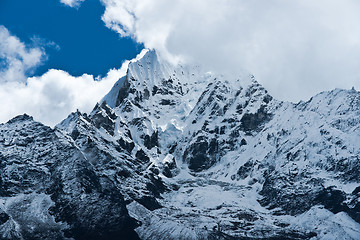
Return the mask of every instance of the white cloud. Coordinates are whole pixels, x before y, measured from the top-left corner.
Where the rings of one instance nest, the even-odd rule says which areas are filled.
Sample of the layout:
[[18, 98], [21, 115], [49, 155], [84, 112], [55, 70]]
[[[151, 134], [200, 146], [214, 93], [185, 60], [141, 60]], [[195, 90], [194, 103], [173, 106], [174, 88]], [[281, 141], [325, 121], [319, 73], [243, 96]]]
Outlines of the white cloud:
[[2, 108], [1, 121], [5, 121], [14, 116], [25, 112], [34, 117], [35, 119], [52, 126], [62, 120], [72, 111], [79, 109], [86, 112], [91, 111], [95, 104], [112, 86], [120, 74], [117, 70], [111, 70], [106, 78], [96, 82], [92, 75], [85, 74], [78, 77], [71, 76], [67, 72], [52, 69], [40, 77], [32, 77], [27, 80], [27, 84], [17, 83], [10, 83], [1, 85], [0, 94], [0, 101], [8, 103]]
[[83, 112], [90, 112], [95, 105], [111, 88], [118, 79], [126, 73], [124, 68], [120, 70], [110, 70], [106, 77], [102, 79], [96, 79], [91, 75], [84, 74], [78, 77], [70, 76], [66, 71], [52, 69], [41, 76], [28, 78], [26, 84], [17, 82], [11, 82], [0, 84], [0, 102], [7, 103], [2, 105], [0, 117], [0, 122], [4, 122], [13, 117], [20, 114], [26, 113], [32, 116], [37, 120], [52, 127], [66, 117], [69, 113], [78, 109]]
[[[17, 38], [11, 35], [5, 27], [0, 27], [0, 57], [5, 59], [5, 64], [0, 72], [0, 101], [2, 104], [0, 114], [0, 122], [4, 122], [17, 115], [26, 113], [32, 116], [37, 120], [48, 125], [53, 126], [65, 118], [69, 113], [78, 109], [83, 112], [89, 112], [102, 97], [108, 92], [118, 79], [126, 74], [127, 67], [130, 61], [125, 61], [120, 69], [111, 69], [104, 78], [95, 78], [91, 75], [86, 74], [76, 77], [72, 76], [66, 72], [61, 70], [52, 69], [41, 76], [27, 78], [26, 73], [29, 69], [34, 68], [40, 64], [42, 57], [46, 54], [38, 48], [28, 48]], [[137, 56], [136, 60], [145, 54], [145, 49]]]
[[277, 0], [200, 0], [194, 1], [180, 0], [176, 1], [160, 0], [101, 0], [107, 8], [102, 18], [106, 26], [116, 31], [123, 36], [131, 36], [139, 42], [144, 43], [146, 47], [157, 49], [164, 56], [174, 59], [182, 59], [201, 62], [211, 70], [226, 72], [239, 72], [244, 69], [250, 71], [277, 98], [295, 101], [302, 99], [306, 99], [320, 91], [331, 89], [336, 87], [347, 88], [355, 87], [360, 90], [360, 29], [357, 25], [360, 21], [360, 2], [356, 0], [305, 0], [299, 1]]
[[82, 2], [86, 1], [84, 0], [60, 0], [60, 2], [70, 7], [74, 7], [75, 8], [80, 6]]
[[26, 75], [32, 70], [40, 64], [42, 60], [46, 57], [45, 54], [41, 48], [29, 48], [16, 37], [10, 34], [10, 33], [6, 27], [0, 25], [0, 83], [5, 82], [11, 82], [18, 81], [22, 82], [26, 81]]
[[[109, 92], [112, 87], [119, 78], [125, 75], [129, 61], [125, 61], [120, 69], [113, 69], [108, 72], [106, 77], [102, 78], [95, 78], [91, 75], [85, 74], [81, 76], [77, 77], [72, 76], [66, 72], [61, 70], [52, 69], [41, 76], [28, 78], [26, 83], [20, 82], [8, 82], [0, 84], [0, 102], [4, 103], [1, 110], [0, 117], [0, 122], [4, 122], [17, 115], [26, 113], [34, 117], [34, 119], [51, 126], [55, 125], [65, 118], [69, 113], [78, 109], [83, 112], [90, 112], [95, 105], [105, 94]], [[144, 54], [144, 50], [138, 55], [137, 59]]]

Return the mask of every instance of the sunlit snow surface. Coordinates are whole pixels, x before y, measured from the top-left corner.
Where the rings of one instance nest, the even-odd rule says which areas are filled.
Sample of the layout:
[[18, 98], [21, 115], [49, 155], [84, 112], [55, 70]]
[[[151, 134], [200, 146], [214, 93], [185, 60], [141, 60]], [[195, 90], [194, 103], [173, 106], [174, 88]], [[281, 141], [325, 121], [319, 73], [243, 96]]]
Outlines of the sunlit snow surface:
[[[258, 202], [262, 197], [259, 193], [262, 189], [265, 180], [264, 173], [269, 165], [278, 175], [295, 176], [288, 192], [306, 191], [310, 186], [299, 176], [306, 176], [306, 179], [316, 178], [323, 187], [334, 186], [350, 194], [360, 183], [346, 177], [352, 166], [358, 165], [360, 135], [359, 126], [359, 94], [355, 91], [336, 90], [319, 94], [309, 101], [296, 104], [277, 101], [268, 96], [267, 92], [250, 76], [231, 76], [215, 75], [204, 71], [199, 67], [179, 66], [175, 67], [159, 59], [155, 52], [150, 51], [143, 59], [130, 65], [127, 77], [137, 92], [152, 91], [155, 86], [166, 86], [166, 81], [171, 80], [171, 84], [165, 89], [173, 89], [171, 94], [150, 94], [149, 99], [140, 102], [141, 107], [133, 106], [131, 112], [124, 111], [123, 104], [116, 106], [115, 98], [105, 97], [122, 121], [130, 122], [135, 118], [146, 117], [145, 128], [130, 127], [134, 139], [140, 146], [143, 142], [139, 137], [144, 129], [150, 134], [155, 130], [159, 131], [160, 151], [148, 150], [148, 154], [155, 165], [160, 165], [167, 156], [168, 149], [176, 143], [177, 147], [173, 154], [179, 170], [176, 176], [170, 179], [163, 176], [165, 182], [169, 185], [176, 185], [178, 190], [163, 193], [159, 202], [164, 207], [151, 212], [135, 202], [127, 206], [131, 215], [144, 223], [136, 230], [143, 239], [201, 239], [218, 230], [230, 236], [237, 236], [259, 238], [284, 235], [288, 232], [299, 238], [305, 237], [319, 239], [360, 239], [360, 225], [342, 212], [334, 214], [317, 204], [305, 212], [294, 216], [276, 213], [282, 208], [269, 209]], [[201, 135], [208, 141], [214, 137], [224, 151], [216, 156], [216, 163], [209, 168], [197, 173], [189, 170], [183, 151]], [[257, 129], [239, 129], [240, 121], [245, 114], [256, 114], [263, 105], [272, 118]], [[252, 162], [251, 169], [241, 178], [237, 172], [248, 161]], [[225, 132], [221, 134], [210, 131], [225, 125]], [[332, 166], [341, 161], [344, 165], [340, 171]], [[133, 105], [137, 93], [129, 95], [126, 101], [130, 99]], [[164, 99], [169, 100], [174, 105], [161, 105]], [[241, 145], [241, 139], [245, 139], [246, 145]], [[117, 93], [120, 85], [114, 85]]]
[[[251, 75], [235, 76], [211, 73], [199, 66], [178, 65], [174, 66], [160, 58], [155, 51], [149, 51], [140, 60], [131, 62], [126, 76], [120, 79], [89, 115], [78, 112], [73, 113], [53, 130], [60, 140], [75, 147], [82, 155], [83, 160], [89, 162], [97, 175], [104, 177], [123, 195], [130, 215], [140, 223], [135, 229], [141, 239], [356, 239], [360, 239], [360, 224], [356, 222], [360, 197], [358, 190], [360, 185], [360, 93], [354, 90], [335, 90], [318, 94], [306, 102], [295, 103], [276, 101]], [[1, 233], [18, 232], [15, 212], [19, 208], [13, 201], [31, 196], [33, 208], [22, 206], [21, 210], [30, 211], [36, 222], [45, 220], [52, 228], [53, 218], [37, 206], [42, 205], [45, 210], [53, 204], [47, 194], [29, 193], [10, 198], [2, 198], [0, 204], [1, 210], [14, 217], [0, 227]], [[0, 143], [6, 150], [3, 154], [12, 155], [11, 149], [7, 147], [25, 140], [20, 137], [12, 138], [13, 130], [6, 129], [7, 125], [0, 125], [0, 129], [10, 132]], [[24, 154], [29, 157], [28, 165], [46, 171], [46, 167], [30, 155], [32, 150], [27, 149]], [[59, 229], [68, 227], [59, 223], [53, 227]]]

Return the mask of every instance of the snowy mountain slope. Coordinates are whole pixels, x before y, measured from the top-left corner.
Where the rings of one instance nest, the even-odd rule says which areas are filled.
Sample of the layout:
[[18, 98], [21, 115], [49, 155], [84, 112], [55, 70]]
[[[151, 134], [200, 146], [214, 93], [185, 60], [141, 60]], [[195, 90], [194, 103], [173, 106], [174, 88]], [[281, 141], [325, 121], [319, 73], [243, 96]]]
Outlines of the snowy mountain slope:
[[[78, 112], [72, 114], [56, 127], [60, 130], [69, 132], [76, 145], [83, 153], [86, 158], [92, 165], [95, 171], [100, 175], [104, 175], [109, 178], [112, 182], [124, 196], [126, 200], [135, 200], [152, 210], [160, 207], [155, 197], [167, 189], [163, 184], [161, 179], [148, 169], [151, 164], [150, 159], [140, 146], [136, 145], [132, 139], [132, 135], [129, 130], [123, 131], [123, 134], [113, 137], [114, 129], [110, 128], [111, 117], [114, 116], [112, 110], [103, 104], [102, 108], [98, 104], [90, 116], [85, 115]], [[127, 124], [119, 122], [117, 124], [122, 125], [122, 129], [127, 129]]]
[[7, 123], [0, 125], [1, 173], [1, 209], [2, 221], [0, 227], [0, 239], [9, 239], [117, 239], [119, 235], [128, 236], [130, 240], [137, 236], [133, 230], [137, 222], [129, 217], [123, 197], [107, 177], [98, 175], [94, 171], [93, 166], [75, 146], [69, 137], [63, 135], [59, 132], [34, 121], [31, 117], [25, 115], [14, 118]]
[[[47, 147], [39, 156], [33, 145], [24, 140], [19, 141], [28, 157], [19, 152], [18, 139], [12, 137], [13, 122], [3, 124], [0, 141], [3, 167], [12, 174], [1, 174], [0, 192], [1, 196], [0, 229], [4, 239], [23, 234], [19, 229], [25, 225], [17, 220], [7, 207], [9, 201], [3, 186], [12, 191], [18, 202], [44, 202], [37, 210], [42, 212], [42, 218], [49, 219], [51, 232], [60, 237], [84, 238], [83, 233], [69, 235], [63, 234], [82, 228], [74, 221], [65, 217], [68, 211], [52, 213], [53, 206], [61, 208], [64, 199], [73, 206], [91, 205], [92, 222], [86, 221], [82, 226], [103, 229], [102, 216], [111, 213], [105, 224], [114, 230], [114, 239], [124, 239], [124, 223], [120, 219], [131, 223], [128, 229], [129, 238], [152, 239], [360, 239], [360, 93], [354, 90], [335, 90], [318, 94], [308, 101], [295, 104], [276, 100], [251, 76], [246, 75], [237, 77], [210, 73], [198, 66], [172, 65], [159, 57], [155, 51], [149, 51], [143, 58], [130, 64], [127, 73], [99, 103], [90, 114], [73, 113], [52, 130], [39, 124], [21, 125], [21, 134], [32, 136], [38, 145]], [[18, 178], [11, 169], [20, 169], [25, 172], [33, 169], [41, 173], [29, 175], [29, 184], [17, 184]], [[73, 161], [81, 165], [75, 169], [80, 173], [71, 183], [55, 180], [60, 174], [65, 180]], [[49, 190], [54, 182], [63, 182], [70, 196], [57, 195]], [[81, 192], [83, 179], [87, 179], [94, 188], [84, 198], [70, 191]], [[14, 168], [12, 159], [31, 159]], [[49, 140], [33, 133], [46, 128], [44, 136], [55, 136]], [[98, 239], [105, 239], [110, 229], [105, 228], [104, 235], [97, 235]], [[29, 219], [37, 218], [29, 206]], [[52, 173], [48, 166], [60, 166]], [[59, 154], [62, 148], [71, 155]], [[134, 227], [138, 236], [131, 235]]]

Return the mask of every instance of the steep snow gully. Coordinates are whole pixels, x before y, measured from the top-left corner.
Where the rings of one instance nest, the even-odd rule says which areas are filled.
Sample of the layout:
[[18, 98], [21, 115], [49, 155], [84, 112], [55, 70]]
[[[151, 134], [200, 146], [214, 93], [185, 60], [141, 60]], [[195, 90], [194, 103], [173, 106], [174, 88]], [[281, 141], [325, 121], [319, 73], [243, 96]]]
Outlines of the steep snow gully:
[[159, 58], [155, 51], [148, 51], [142, 59], [129, 64], [127, 73], [95, 107], [90, 114], [73, 112], [53, 129], [35, 121], [28, 115], [19, 116], [0, 126], [0, 239], [221, 239], [360, 239], [360, 93], [355, 90], [335, 90], [318, 94], [306, 102], [293, 103], [276, 100], [251, 76], [232, 77], [205, 72], [199, 66], [173, 65]]

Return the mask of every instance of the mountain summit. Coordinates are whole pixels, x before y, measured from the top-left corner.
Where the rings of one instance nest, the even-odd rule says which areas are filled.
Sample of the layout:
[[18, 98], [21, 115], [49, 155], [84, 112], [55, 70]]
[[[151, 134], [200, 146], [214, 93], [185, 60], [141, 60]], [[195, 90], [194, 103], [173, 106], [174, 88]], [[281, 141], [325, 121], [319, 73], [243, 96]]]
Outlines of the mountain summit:
[[155, 51], [150, 51], [141, 59], [129, 64], [127, 73], [95, 107], [89, 115], [75, 111], [53, 129], [36, 122], [27, 115], [19, 116], [0, 126], [0, 239], [360, 239], [360, 93], [354, 90], [335, 90], [318, 94], [306, 102], [292, 103], [275, 100], [252, 76], [231, 77], [204, 72], [200, 66], [179, 65], [174, 66], [159, 57]]

